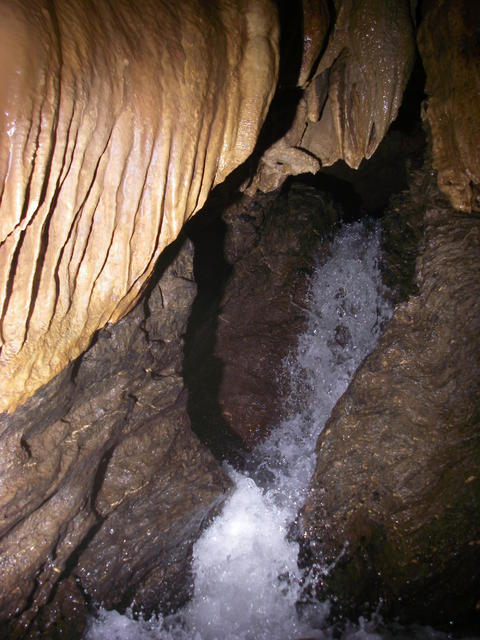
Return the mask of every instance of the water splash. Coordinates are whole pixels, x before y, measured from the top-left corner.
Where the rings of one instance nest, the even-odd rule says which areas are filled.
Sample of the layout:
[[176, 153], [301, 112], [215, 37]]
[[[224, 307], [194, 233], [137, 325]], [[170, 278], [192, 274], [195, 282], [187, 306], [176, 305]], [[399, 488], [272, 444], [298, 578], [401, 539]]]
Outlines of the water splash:
[[[391, 311], [382, 294], [383, 289], [378, 264], [380, 249], [379, 233], [359, 223], [342, 228], [332, 243], [329, 258], [317, 267], [310, 284], [308, 306], [308, 328], [299, 340], [297, 350], [286, 362], [291, 391], [285, 405], [285, 418], [265, 441], [255, 449], [245, 471], [241, 473], [229, 468], [235, 488], [221, 513], [194, 546], [193, 567], [195, 582], [193, 599], [179, 612], [166, 618], [159, 616], [147, 621], [100, 610], [97, 617], [90, 621], [84, 640], [294, 640], [308, 637], [323, 640], [333, 639], [333, 630], [327, 627], [328, 603], [317, 602], [300, 612], [297, 607], [303, 575], [297, 564], [298, 544], [288, 536], [289, 528], [304, 502], [315, 464], [315, 443], [336, 402], [346, 389], [360, 363], [373, 348]], [[351, 640], [373, 640], [390, 637], [388, 632], [376, 633], [376, 620], [367, 621], [360, 618], [358, 624], [346, 627], [342, 636]], [[446, 638], [445, 634], [429, 635], [424, 627], [422, 638]]]

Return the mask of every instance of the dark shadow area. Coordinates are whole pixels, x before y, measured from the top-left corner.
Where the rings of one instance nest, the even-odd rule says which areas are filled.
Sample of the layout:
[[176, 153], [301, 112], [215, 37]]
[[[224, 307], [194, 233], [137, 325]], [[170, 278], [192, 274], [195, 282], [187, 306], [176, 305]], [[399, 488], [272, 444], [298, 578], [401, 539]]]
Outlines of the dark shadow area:
[[397, 117], [390, 127], [390, 131], [399, 131], [407, 135], [411, 135], [421, 122], [421, 104], [426, 97], [425, 91], [426, 75], [420, 55], [417, 50], [414, 65], [406, 88], [403, 97]]
[[218, 395], [222, 377], [222, 363], [215, 355], [216, 334], [223, 293], [232, 269], [224, 257], [224, 242], [226, 231], [226, 224], [221, 220], [222, 203], [227, 201], [225, 192], [222, 188], [211, 195], [205, 208], [186, 226], [186, 231], [194, 246], [194, 274], [197, 285], [197, 294], [192, 307], [185, 336], [184, 359], [182, 375], [188, 392], [187, 409], [193, 430], [199, 438], [212, 452], [217, 459], [226, 460], [237, 465], [242, 462], [242, 444], [239, 438], [231, 431], [222, 415], [218, 399]]
[[304, 174], [297, 176], [290, 176], [285, 182], [281, 191], [288, 191], [293, 183], [301, 183], [312, 187], [319, 191], [327, 193], [331, 196], [334, 202], [339, 205], [342, 212], [342, 222], [352, 222], [362, 217], [363, 213], [363, 204], [361, 196], [359, 195], [350, 181], [340, 178], [333, 174], [321, 172], [317, 174]]
[[282, 90], [289, 87], [295, 87], [302, 61], [303, 51], [303, 6], [301, 0], [277, 0], [277, 5], [280, 24], [280, 48], [279, 89]]

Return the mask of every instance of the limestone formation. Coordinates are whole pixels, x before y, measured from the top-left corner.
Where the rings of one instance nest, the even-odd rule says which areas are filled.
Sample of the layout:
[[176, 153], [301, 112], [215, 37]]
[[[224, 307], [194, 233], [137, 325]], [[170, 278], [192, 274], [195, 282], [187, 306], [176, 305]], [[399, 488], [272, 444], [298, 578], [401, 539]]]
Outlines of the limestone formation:
[[433, 158], [433, 166], [437, 170], [439, 187], [448, 196], [453, 207], [464, 212], [480, 211], [480, 49], [479, 45], [480, 15], [478, 4], [475, 0], [443, 0], [425, 2], [424, 14], [418, 34], [418, 44], [427, 76], [426, 89], [427, 97], [424, 115], [431, 130]]
[[[319, 576], [318, 592], [334, 591], [346, 613], [375, 609], [381, 602], [381, 613], [434, 624], [478, 622], [480, 547], [480, 519], [478, 507], [480, 496], [480, 443], [479, 439], [480, 393], [480, 223], [478, 218], [456, 213], [433, 186], [435, 177], [419, 175], [413, 198], [408, 198], [394, 213], [404, 220], [405, 237], [421, 244], [416, 273], [417, 292], [399, 306], [374, 352], [367, 358], [338, 404], [319, 439], [317, 465], [303, 517], [304, 548], [310, 562], [332, 567], [330, 575]], [[412, 242], [405, 248], [411, 254]]]
[[270, 0], [241, 0], [237, 2], [188, 0], [173, 4], [165, 0], [107, 1], [63, 0], [57, 3], [35, 0], [20, 3], [4, 0], [0, 6], [0, 303], [0, 411], [12, 411], [86, 349], [94, 333], [108, 322], [116, 322], [135, 305], [162, 250], [176, 237], [185, 221], [202, 206], [211, 188], [222, 180], [251, 153], [276, 86], [278, 25], [275, 9]]
[[[251, 447], [280, 413], [278, 369], [283, 356], [304, 323], [302, 301], [316, 243], [324, 235], [333, 209], [305, 184], [251, 200], [254, 190], [273, 191], [290, 175], [312, 172], [341, 158], [353, 168], [374, 153], [397, 114], [413, 62], [415, 0], [299, 0], [293, 3], [270, 0], [21, 0], [0, 0], [0, 638], [79, 637], [91, 602], [121, 609], [131, 605], [146, 612], [174, 609], [188, 597], [191, 545], [223, 501], [231, 485], [217, 461], [239, 444]], [[479, 134], [478, 13], [474, 0], [426, 0], [420, 5], [418, 42], [428, 78], [426, 111], [439, 185], [457, 211], [433, 188], [433, 172], [422, 173], [385, 237], [397, 259], [385, 271], [410, 297], [399, 305], [387, 331], [335, 409], [318, 446], [318, 465], [301, 524], [304, 555], [310, 564], [338, 559], [330, 576], [319, 576], [318, 595], [337, 593], [348, 612], [383, 600], [385, 613], [434, 622], [472, 616], [480, 606], [479, 438], [480, 228], [477, 212], [480, 175]], [[207, 194], [251, 154], [276, 89], [279, 107], [262, 133], [254, 160], [265, 150], [247, 192], [237, 203], [229, 186], [218, 252], [223, 274], [206, 269], [207, 287], [200, 282], [198, 263], [212, 255], [208, 241], [201, 255], [200, 233], [187, 227], [197, 252], [180, 229], [206, 201]], [[279, 65], [279, 27], [283, 5], [293, 7], [305, 28], [291, 85], [276, 87]], [[369, 170], [379, 180], [386, 164], [381, 154]], [[283, 120], [282, 90], [288, 94], [289, 117]], [[369, 201], [385, 203], [376, 190]], [[377, 189], [369, 176], [364, 190]]]
[[[249, 188], [251, 194], [257, 189], [265, 191], [277, 188], [284, 180], [285, 176], [318, 171], [321, 166], [329, 166], [341, 159], [351, 167], [358, 168], [362, 160], [372, 156], [397, 115], [413, 64], [415, 49], [414, 30], [408, 0], [342, 0], [335, 3], [336, 15], [326, 48], [310, 74], [310, 48], [306, 46], [299, 82], [304, 89], [291, 128], [264, 153], [258, 172]], [[330, 17], [324, 2], [319, 2], [316, 29], [319, 40], [323, 39], [320, 23], [328, 30]], [[307, 4], [307, 28], [311, 22], [311, 5]], [[307, 30], [305, 36], [307, 43], [311, 38]]]

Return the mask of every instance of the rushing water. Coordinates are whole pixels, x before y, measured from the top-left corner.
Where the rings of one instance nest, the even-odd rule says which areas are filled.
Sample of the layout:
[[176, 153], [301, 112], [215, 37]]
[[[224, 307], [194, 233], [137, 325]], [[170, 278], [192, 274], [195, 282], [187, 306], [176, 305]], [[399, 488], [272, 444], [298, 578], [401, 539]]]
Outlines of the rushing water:
[[[193, 598], [180, 612], [167, 618], [155, 617], [148, 621], [101, 610], [90, 622], [84, 640], [293, 640], [303, 638], [333, 638], [333, 631], [327, 627], [328, 603], [318, 602], [299, 612], [297, 607], [303, 575], [297, 564], [298, 544], [289, 538], [288, 531], [304, 501], [315, 463], [315, 443], [335, 403], [346, 389], [357, 367], [374, 346], [391, 309], [383, 299], [378, 262], [379, 254], [379, 234], [357, 223], [341, 229], [332, 243], [329, 260], [318, 266], [311, 280], [308, 304], [308, 329], [299, 339], [297, 351], [286, 362], [291, 391], [285, 405], [285, 419], [253, 453], [246, 470], [240, 473], [229, 467], [235, 488], [223, 510], [194, 546], [193, 563], [195, 582]], [[393, 637], [389, 632], [375, 632], [376, 621], [361, 621], [344, 630], [344, 638], [369, 639]], [[447, 638], [424, 627], [416, 631], [414, 636], [426, 638]], [[412, 637], [412, 629], [405, 634], [395, 633], [395, 638]]]

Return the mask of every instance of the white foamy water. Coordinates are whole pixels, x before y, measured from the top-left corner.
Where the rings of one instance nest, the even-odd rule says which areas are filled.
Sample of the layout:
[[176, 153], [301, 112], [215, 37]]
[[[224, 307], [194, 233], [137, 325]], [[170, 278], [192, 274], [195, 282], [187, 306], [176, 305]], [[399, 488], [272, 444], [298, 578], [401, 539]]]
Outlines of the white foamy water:
[[[382, 298], [382, 287], [378, 264], [380, 250], [378, 232], [368, 232], [361, 223], [343, 227], [332, 243], [330, 259], [318, 267], [311, 281], [308, 305], [308, 326], [288, 364], [291, 392], [286, 402], [285, 418], [266, 441], [257, 447], [243, 473], [228, 469], [236, 487], [221, 513], [194, 546], [193, 563], [195, 582], [193, 599], [179, 612], [166, 618], [155, 617], [148, 621], [100, 609], [98, 616], [90, 621], [84, 640], [294, 640], [308, 637], [326, 640], [333, 637], [333, 631], [327, 627], [328, 603], [315, 603], [300, 613], [296, 606], [300, 593], [303, 575], [297, 564], [298, 544], [288, 538], [288, 530], [304, 502], [315, 463], [315, 443], [335, 403], [346, 389], [356, 369], [377, 342], [382, 325], [392, 313]], [[361, 621], [344, 630], [344, 638], [362, 640], [393, 637], [385, 631], [380, 636], [375, 630], [375, 621]], [[447, 638], [424, 627], [414, 636], [428, 638]], [[410, 630], [405, 636], [397, 632], [395, 638], [412, 637]]]

